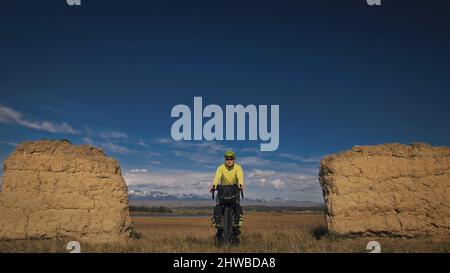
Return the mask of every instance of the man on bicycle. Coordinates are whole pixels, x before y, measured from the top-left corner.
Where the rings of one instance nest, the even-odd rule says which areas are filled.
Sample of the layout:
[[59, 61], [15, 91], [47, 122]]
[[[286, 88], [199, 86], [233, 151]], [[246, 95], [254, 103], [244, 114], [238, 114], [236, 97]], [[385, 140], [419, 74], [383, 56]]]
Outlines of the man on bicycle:
[[[228, 151], [224, 153], [225, 163], [220, 165], [217, 169], [211, 190], [211, 192], [218, 189], [219, 180], [221, 182], [220, 186], [236, 186], [236, 189], [243, 190], [244, 184], [244, 175], [241, 166], [236, 163], [235, 162], [236, 157], [235, 153], [231, 151]], [[238, 200], [232, 205], [234, 214], [233, 225], [233, 231], [235, 236], [237, 236], [241, 233], [240, 229], [243, 221], [243, 212]], [[219, 201], [214, 208], [214, 212], [213, 223], [217, 229], [217, 238], [220, 238], [223, 232], [221, 225], [221, 216], [223, 213], [222, 209], [223, 205], [219, 196], [218, 197]], [[239, 191], [236, 191], [237, 198], [239, 198]]]

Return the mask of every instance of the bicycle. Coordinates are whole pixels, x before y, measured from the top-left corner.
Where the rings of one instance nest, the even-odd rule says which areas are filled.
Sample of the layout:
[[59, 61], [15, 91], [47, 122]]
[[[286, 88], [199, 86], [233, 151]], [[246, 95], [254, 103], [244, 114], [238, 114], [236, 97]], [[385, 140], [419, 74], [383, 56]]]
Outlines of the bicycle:
[[[215, 241], [216, 245], [220, 246], [225, 244], [236, 245], [240, 245], [240, 239], [239, 234], [237, 234], [233, 224], [233, 220], [235, 217], [236, 207], [234, 206], [239, 205], [240, 197], [243, 199], [244, 198], [244, 194], [242, 189], [235, 186], [238, 190], [236, 197], [232, 196], [228, 197], [225, 196], [219, 197], [219, 193], [223, 187], [234, 187], [232, 186], [223, 186], [219, 185], [217, 189], [212, 189], [212, 198], [222, 208], [221, 221], [220, 220], [221, 226], [220, 228], [223, 230], [222, 236], [215, 237]], [[217, 198], [215, 198], [214, 190], [218, 190]]]

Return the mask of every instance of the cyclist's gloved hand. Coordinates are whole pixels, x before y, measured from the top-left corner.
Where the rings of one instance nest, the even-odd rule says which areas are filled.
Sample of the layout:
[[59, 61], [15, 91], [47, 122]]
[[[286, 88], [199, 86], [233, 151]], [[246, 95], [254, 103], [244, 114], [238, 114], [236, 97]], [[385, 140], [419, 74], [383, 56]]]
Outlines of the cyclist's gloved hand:
[[217, 189], [213, 186], [210, 190], [210, 192], [212, 192], [216, 190]]

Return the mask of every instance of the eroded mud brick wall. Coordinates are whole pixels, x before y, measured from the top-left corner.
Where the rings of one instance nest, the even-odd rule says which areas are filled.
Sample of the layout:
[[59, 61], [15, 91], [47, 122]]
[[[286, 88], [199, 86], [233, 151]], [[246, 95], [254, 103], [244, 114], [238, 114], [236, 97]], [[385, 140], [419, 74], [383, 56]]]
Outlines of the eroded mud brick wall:
[[106, 156], [102, 150], [88, 145], [76, 146], [65, 140], [59, 141], [44, 140], [35, 142], [25, 142], [18, 145], [13, 153], [5, 160], [3, 165], [2, 190], [0, 194], [0, 239], [24, 239], [33, 238], [37, 239], [63, 237], [94, 243], [115, 242], [121, 242], [126, 241], [130, 234], [132, 224], [129, 216], [127, 188], [121, 174], [120, 166], [116, 160]]
[[374, 146], [355, 146], [351, 150], [328, 156], [321, 160], [319, 177], [323, 192], [326, 205], [326, 217], [328, 229], [333, 232], [343, 235], [382, 235], [412, 237], [419, 236], [439, 236], [448, 237], [450, 233], [450, 147], [435, 147], [425, 144], [404, 145], [400, 144], [386, 144]]

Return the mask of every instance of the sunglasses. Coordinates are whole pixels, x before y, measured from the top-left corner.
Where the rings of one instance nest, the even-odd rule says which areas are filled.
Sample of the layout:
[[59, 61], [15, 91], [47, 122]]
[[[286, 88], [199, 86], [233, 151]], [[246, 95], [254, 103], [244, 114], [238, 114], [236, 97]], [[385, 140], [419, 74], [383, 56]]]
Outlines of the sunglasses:
[[232, 157], [226, 157], [225, 160], [228, 161], [232, 161], [235, 159]]

